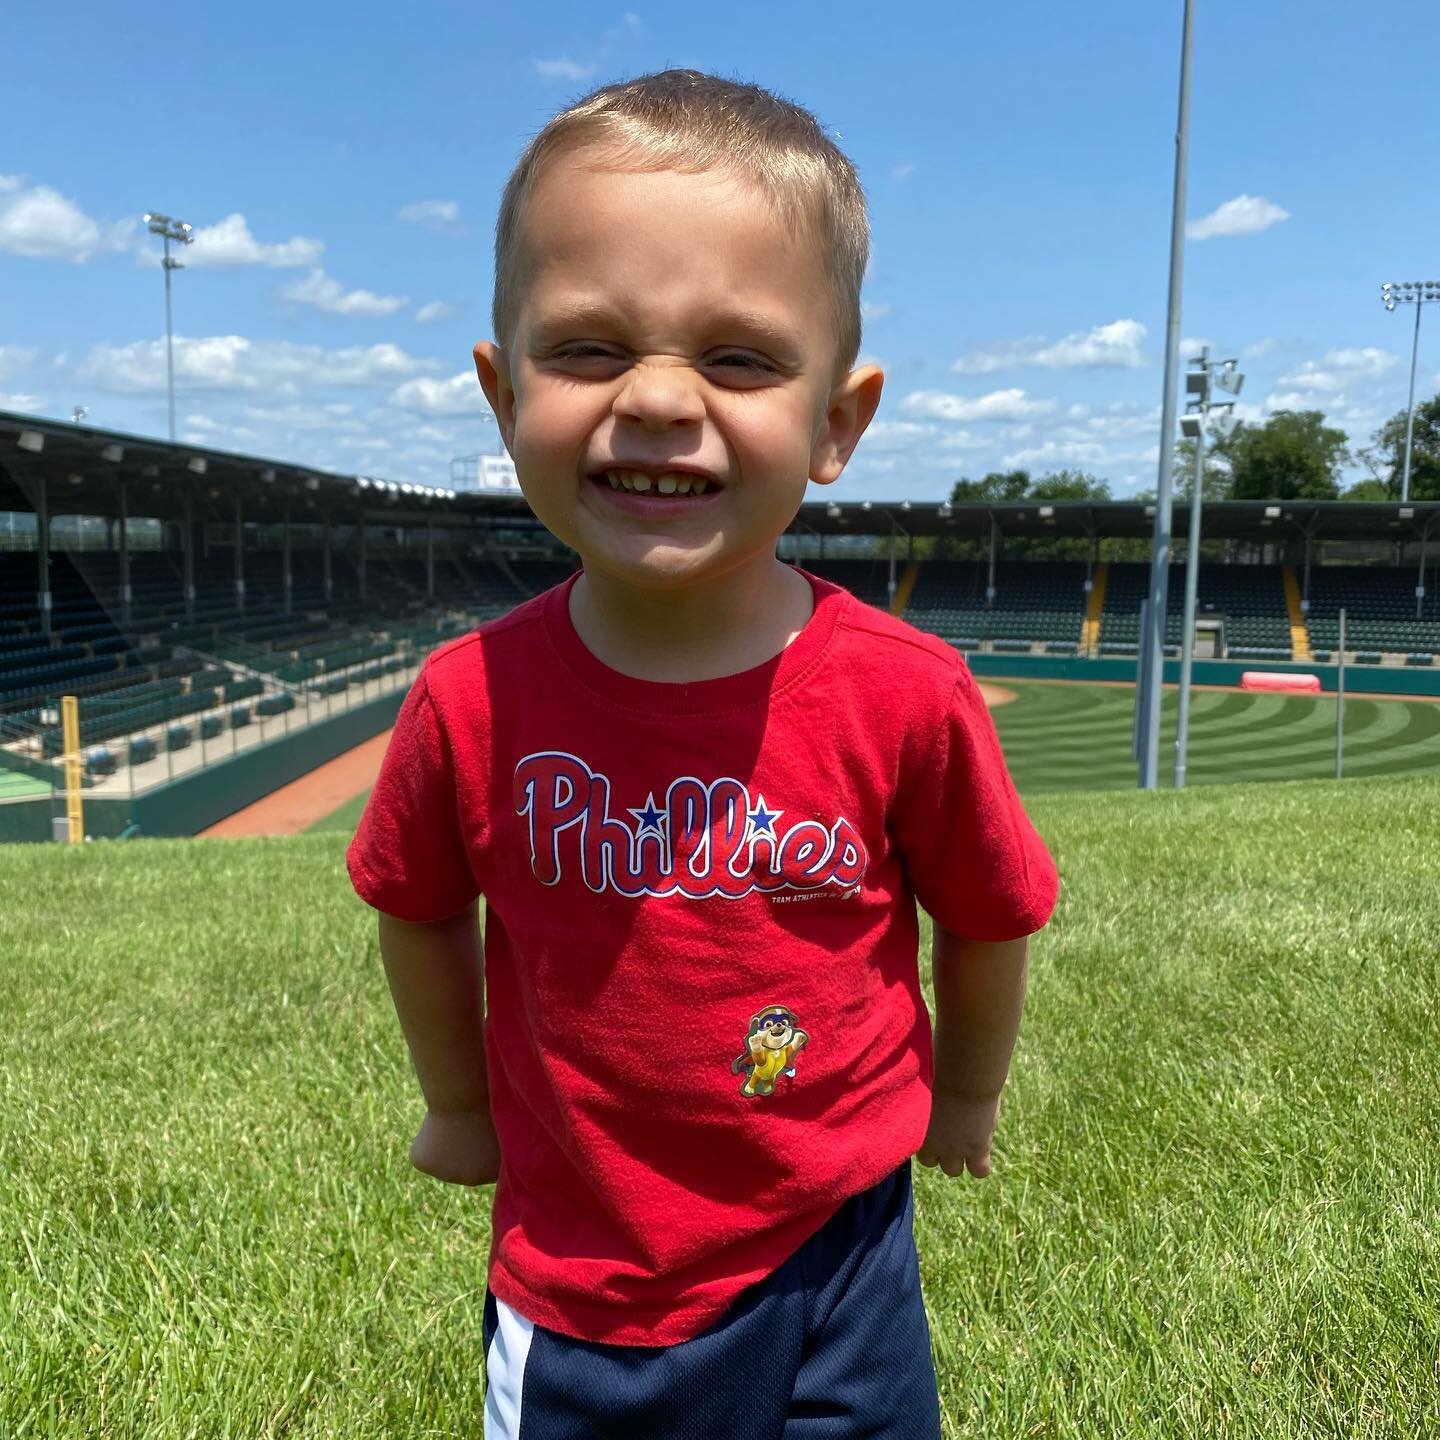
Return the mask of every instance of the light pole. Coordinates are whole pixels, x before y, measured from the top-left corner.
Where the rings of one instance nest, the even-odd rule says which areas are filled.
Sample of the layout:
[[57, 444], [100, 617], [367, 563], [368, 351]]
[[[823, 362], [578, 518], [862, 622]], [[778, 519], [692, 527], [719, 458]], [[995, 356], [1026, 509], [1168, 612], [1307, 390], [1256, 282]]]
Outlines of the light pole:
[[1414, 418], [1414, 401], [1421, 309], [1424, 303], [1440, 301], [1440, 281], [1432, 281], [1392, 282], [1382, 285], [1382, 301], [1387, 311], [1393, 311], [1398, 304], [1411, 303], [1415, 304], [1415, 321], [1410, 378], [1406, 433], [1400, 503], [1408, 503]]
[[1193, 28], [1193, 0], [1184, 0], [1182, 46], [1173, 191], [1166, 348], [1162, 403], [1162, 432], [1155, 511], [1147, 623], [1141, 627], [1137, 696], [1137, 734], [1140, 789], [1157, 788], [1166, 611], [1171, 537], [1173, 460], [1183, 282], [1184, 225], [1188, 161], [1191, 48]]
[[1180, 421], [1182, 435], [1195, 441], [1193, 484], [1189, 518], [1180, 677], [1173, 777], [1174, 788], [1183, 788], [1186, 780], [1189, 712], [1197, 594], [1204, 465], [1204, 425], [1212, 410], [1217, 412], [1212, 426], [1223, 436], [1235, 429], [1234, 402], [1212, 403], [1212, 384], [1238, 396], [1245, 377], [1238, 372], [1236, 359], [1213, 363], [1209, 358], [1208, 347], [1202, 347], [1200, 356], [1190, 362], [1192, 368], [1187, 377], [1187, 411]]
[[162, 261], [165, 285], [167, 352], [167, 387], [169, 407], [169, 437], [172, 442], [176, 439], [173, 363], [173, 339], [171, 285], [171, 271], [183, 267], [182, 263], [170, 256], [170, 244], [172, 240], [182, 244], [193, 244], [192, 226], [158, 212], [147, 213], [144, 217], [150, 231], [161, 236], [164, 243], [164, 255]]

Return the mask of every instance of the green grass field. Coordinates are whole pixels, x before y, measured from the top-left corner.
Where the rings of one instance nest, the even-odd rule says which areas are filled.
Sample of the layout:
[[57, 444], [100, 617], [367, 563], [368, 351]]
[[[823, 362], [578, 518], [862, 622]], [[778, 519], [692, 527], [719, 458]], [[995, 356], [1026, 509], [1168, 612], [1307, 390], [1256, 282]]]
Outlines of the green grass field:
[[[1055, 920], [1035, 944], [1031, 996], [1000, 1126], [994, 1177], [980, 1184], [917, 1171], [917, 1229], [949, 1437], [1422, 1437], [1440, 1414], [1440, 822], [1440, 778], [1198, 789], [1184, 794], [1036, 794], [1030, 808], [1060, 862], [1065, 888]], [[481, 1330], [488, 1196], [426, 1181], [404, 1159], [420, 1104], [382, 979], [373, 916], [349, 891], [339, 833], [277, 839], [5, 847], [0, 856], [0, 1435], [153, 1439], [475, 1437], [481, 1428]]]
[[[1017, 785], [1025, 793], [1066, 789], [1134, 788], [1137, 768], [1131, 756], [1134, 687], [999, 681], [1017, 694], [1016, 700], [992, 712]], [[1323, 778], [1334, 776], [1336, 713], [1335, 696], [1293, 696], [1233, 690], [1199, 690], [1192, 692], [1187, 769], [1188, 784]], [[1440, 771], [1440, 702], [1350, 698], [1345, 701], [1345, 775], [1355, 777]], [[1165, 786], [1172, 781], [1176, 708], [1175, 691], [1163, 694], [1160, 777]]]
[[[1136, 764], [1131, 757], [1134, 687], [1087, 684], [999, 681], [1018, 698], [992, 712], [1016, 786], [1025, 794], [1074, 789], [1133, 789], [1136, 783]], [[1193, 692], [1186, 777], [1190, 785], [1333, 777], [1335, 761], [1335, 698], [1205, 690]], [[1345, 705], [1345, 773], [1347, 777], [1440, 773], [1440, 702], [1350, 698]], [[1163, 695], [1160, 776], [1162, 787], [1172, 784], [1176, 702], [1173, 690]], [[368, 792], [341, 807], [309, 828], [355, 832]]]

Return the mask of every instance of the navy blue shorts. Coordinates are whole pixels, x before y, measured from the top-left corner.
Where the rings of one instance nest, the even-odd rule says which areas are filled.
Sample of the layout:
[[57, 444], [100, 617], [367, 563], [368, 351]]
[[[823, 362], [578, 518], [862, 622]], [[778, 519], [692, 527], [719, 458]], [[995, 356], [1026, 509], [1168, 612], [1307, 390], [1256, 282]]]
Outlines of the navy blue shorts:
[[530, 1323], [487, 1291], [483, 1330], [487, 1369], [484, 1440], [774, 1440], [937, 1440], [940, 1434], [938, 1395], [914, 1243], [910, 1161], [883, 1181], [846, 1201], [828, 1222], [768, 1278], [745, 1291], [718, 1322], [691, 1340], [665, 1347], [616, 1346], [576, 1340]]

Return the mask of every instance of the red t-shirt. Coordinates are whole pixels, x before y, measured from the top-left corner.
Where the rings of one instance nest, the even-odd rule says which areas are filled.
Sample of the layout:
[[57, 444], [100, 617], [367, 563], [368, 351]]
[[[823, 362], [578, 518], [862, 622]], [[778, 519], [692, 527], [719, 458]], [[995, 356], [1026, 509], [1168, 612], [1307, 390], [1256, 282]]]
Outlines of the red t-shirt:
[[587, 651], [568, 617], [572, 579], [433, 652], [409, 692], [346, 861], [355, 890], [372, 906], [407, 921], [437, 921], [485, 895], [486, 1061], [503, 1164], [494, 1199], [489, 1282], [497, 1296], [540, 1325], [590, 1341], [661, 1346], [694, 1336], [795, 1251], [851, 1195], [877, 1182], [921, 1145], [930, 1114], [931, 1028], [918, 977], [916, 899], [946, 929], [979, 941], [1024, 937], [1047, 922], [1057, 895], [1056, 869], [1012, 788], [988, 713], [966, 666], [952, 648], [809, 574], [814, 614], [781, 655], [736, 675], [684, 684], [626, 678]]

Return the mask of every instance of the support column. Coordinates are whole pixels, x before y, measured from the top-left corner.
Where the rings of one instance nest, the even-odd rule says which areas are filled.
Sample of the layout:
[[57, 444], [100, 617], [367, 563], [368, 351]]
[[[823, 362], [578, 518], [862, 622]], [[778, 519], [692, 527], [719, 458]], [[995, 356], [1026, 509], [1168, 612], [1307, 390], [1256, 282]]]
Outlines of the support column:
[[1310, 527], [1305, 530], [1305, 545], [1301, 607], [1302, 614], [1308, 617], [1309, 607], [1309, 599], [1313, 541], [1313, 531]]
[[1415, 592], [1416, 600], [1416, 621], [1423, 619], [1423, 613], [1425, 594], [1425, 572], [1427, 545], [1430, 527], [1428, 523], [1421, 532], [1418, 578]]
[[367, 549], [365, 520], [362, 515], [359, 528], [359, 555], [358, 560], [359, 598], [363, 603], [367, 598]]
[[292, 588], [290, 508], [287, 500], [283, 510], [282, 529], [284, 612], [288, 615], [292, 610]]
[[37, 520], [37, 551], [38, 597], [41, 621], [41, 631], [48, 638], [52, 633], [52, 597], [49, 584], [49, 570], [50, 524], [47, 481], [44, 472], [40, 471], [37, 476], [36, 510]]
[[128, 497], [126, 481], [122, 478], [118, 483], [120, 556], [119, 575], [119, 587], [122, 624], [128, 626], [131, 620], [132, 598], [130, 578], [128, 540]]
[[426, 532], [427, 599], [433, 602], [435, 597], [434, 574], [434, 531], [433, 522], [427, 520]]
[[233, 541], [236, 603], [238, 609], [243, 616], [245, 609], [245, 589], [243, 569], [243, 547], [242, 543], [243, 529], [242, 509], [240, 495], [237, 488], [234, 497], [234, 536]]
[[990, 517], [991, 525], [987, 590], [987, 608], [992, 607], [996, 595], [995, 578], [998, 525], [992, 513]]
[[195, 526], [193, 508], [193, 488], [187, 485], [185, 493], [184, 552], [184, 598], [187, 623], [193, 623], [195, 615], [195, 585], [194, 581], [195, 543]]
[[325, 599], [328, 605], [333, 600], [332, 555], [332, 524], [330, 519], [327, 515], [323, 528], [323, 574]]

